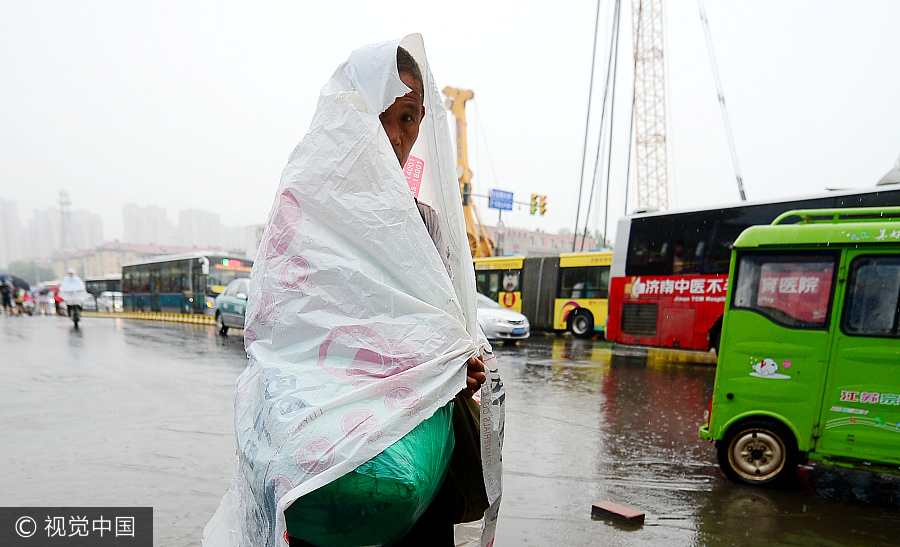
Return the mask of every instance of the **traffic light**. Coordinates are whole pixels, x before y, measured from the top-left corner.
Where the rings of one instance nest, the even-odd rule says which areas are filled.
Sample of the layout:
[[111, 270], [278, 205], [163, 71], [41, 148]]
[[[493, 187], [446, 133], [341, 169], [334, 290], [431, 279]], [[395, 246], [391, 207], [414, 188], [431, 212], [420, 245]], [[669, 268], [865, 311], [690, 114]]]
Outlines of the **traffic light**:
[[534, 215], [537, 213], [540, 201], [540, 195], [536, 194], [531, 194], [531, 204], [530, 215]]
[[540, 198], [540, 215], [542, 215], [543, 216], [546, 212], [546, 208], [547, 196], [545, 195], [541, 195]]

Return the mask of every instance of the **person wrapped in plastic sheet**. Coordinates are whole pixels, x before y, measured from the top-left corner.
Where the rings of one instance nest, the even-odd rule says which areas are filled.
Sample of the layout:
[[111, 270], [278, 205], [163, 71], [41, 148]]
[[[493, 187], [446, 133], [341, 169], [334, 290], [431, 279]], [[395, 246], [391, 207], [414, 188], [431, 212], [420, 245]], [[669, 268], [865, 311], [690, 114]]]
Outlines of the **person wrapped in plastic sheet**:
[[[475, 474], [485, 505], [452, 518], [483, 518], [482, 546], [492, 543], [501, 491], [500, 474], [504, 395], [496, 363], [476, 322], [474, 281], [446, 116], [418, 35], [355, 50], [323, 88], [310, 130], [293, 152], [284, 173], [251, 276], [251, 294], [246, 314], [245, 342], [250, 363], [237, 382], [234, 406], [238, 451], [232, 485], [204, 532], [204, 545], [287, 545], [292, 537], [314, 545], [387, 545], [401, 543], [435, 498], [442, 484], [464, 485], [471, 480], [450, 470], [457, 455], [453, 424], [468, 423], [475, 448]], [[401, 44], [420, 69], [421, 83], [402, 66]], [[470, 419], [455, 422], [454, 409]]]

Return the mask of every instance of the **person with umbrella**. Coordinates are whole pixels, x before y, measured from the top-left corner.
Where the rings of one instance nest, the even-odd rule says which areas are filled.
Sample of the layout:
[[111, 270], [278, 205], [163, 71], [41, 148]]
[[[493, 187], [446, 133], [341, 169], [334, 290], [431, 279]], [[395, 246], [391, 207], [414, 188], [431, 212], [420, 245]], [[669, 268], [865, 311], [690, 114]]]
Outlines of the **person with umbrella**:
[[10, 281], [6, 276], [0, 282], [0, 297], [2, 297], [2, 306], [6, 315], [12, 315], [12, 294], [14, 289]]

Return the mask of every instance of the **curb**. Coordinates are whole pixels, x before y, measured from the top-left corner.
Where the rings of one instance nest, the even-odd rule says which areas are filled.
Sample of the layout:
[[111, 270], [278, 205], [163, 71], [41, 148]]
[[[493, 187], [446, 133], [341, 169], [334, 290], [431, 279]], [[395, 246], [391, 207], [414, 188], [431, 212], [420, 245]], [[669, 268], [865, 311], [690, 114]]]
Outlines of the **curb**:
[[215, 325], [214, 317], [203, 315], [174, 314], [162, 313], [136, 312], [87, 312], [83, 311], [81, 315], [89, 317], [100, 317], [117, 318], [158, 321], [186, 323], [213, 326]]

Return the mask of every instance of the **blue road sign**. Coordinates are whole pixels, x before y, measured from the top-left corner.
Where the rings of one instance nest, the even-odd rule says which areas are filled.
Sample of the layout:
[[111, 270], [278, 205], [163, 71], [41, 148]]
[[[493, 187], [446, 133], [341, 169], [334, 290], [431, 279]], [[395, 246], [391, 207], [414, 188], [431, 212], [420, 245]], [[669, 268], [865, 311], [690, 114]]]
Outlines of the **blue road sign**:
[[513, 193], [494, 189], [492, 189], [489, 201], [489, 207], [501, 210], [506, 210], [511, 211], [513, 208]]

